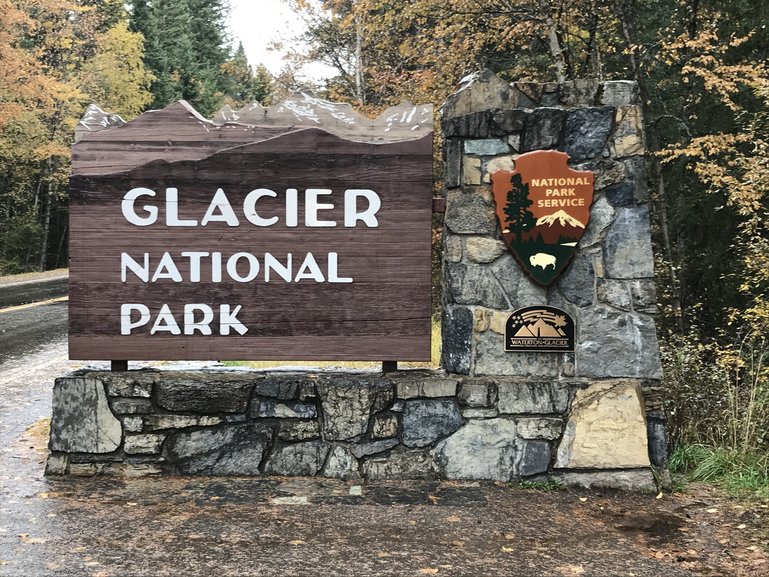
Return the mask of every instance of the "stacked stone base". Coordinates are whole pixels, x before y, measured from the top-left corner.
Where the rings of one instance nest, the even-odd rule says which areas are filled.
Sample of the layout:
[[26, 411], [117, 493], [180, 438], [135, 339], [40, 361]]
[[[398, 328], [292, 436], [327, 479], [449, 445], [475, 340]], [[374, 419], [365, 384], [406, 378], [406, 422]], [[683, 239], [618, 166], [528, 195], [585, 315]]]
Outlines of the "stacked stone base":
[[508, 377], [464, 377], [429, 371], [401, 371], [393, 374], [340, 372], [298, 373], [289, 372], [201, 371], [193, 372], [142, 370], [129, 372], [81, 371], [55, 381], [47, 474], [92, 475], [234, 475], [321, 476], [351, 480], [438, 479], [512, 481], [523, 479], [542, 481], [555, 479], [573, 485], [653, 489], [640, 380], [533, 380]]

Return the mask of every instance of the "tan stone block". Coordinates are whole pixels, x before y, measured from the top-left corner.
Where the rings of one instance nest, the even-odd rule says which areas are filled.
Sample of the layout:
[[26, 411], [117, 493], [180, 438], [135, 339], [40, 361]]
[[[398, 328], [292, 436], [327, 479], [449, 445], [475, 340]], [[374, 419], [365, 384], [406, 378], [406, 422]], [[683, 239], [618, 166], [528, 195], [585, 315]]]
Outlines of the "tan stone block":
[[483, 332], [489, 329], [489, 324], [491, 316], [491, 312], [489, 309], [481, 308], [476, 308], [474, 311], [474, 332]]
[[451, 235], [446, 238], [446, 246], [444, 254], [449, 262], [460, 262], [462, 258], [462, 241], [460, 237]]
[[616, 124], [616, 128], [610, 146], [610, 151], [615, 158], [619, 158], [643, 154], [645, 150], [643, 131], [643, 121], [640, 107], [635, 105], [618, 107], [615, 118]]
[[575, 396], [566, 429], [557, 452], [556, 469], [620, 469], [649, 467], [647, 432], [640, 387], [637, 382], [613, 380], [595, 383], [584, 389], [579, 389]]
[[469, 185], [481, 185], [481, 158], [465, 157], [463, 161], [463, 183]]
[[515, 156], [507, 155], [493, 158], [486, 163], [485, 169], [483, 172], [483, 182], [490, 183], [492, 174], [500, 170], [512, 172], [515, 168]]
[[492, 238], [475, 236], [477, 237], [470, 237], [465, 240], [465, 252], [468, 259], [474, 262], [481, 263], [489, 263], [494, 261], [506, 251], [506, 245], [502, 241]]
[[505, 334], [505, 327], [508, 319], [511, 313], [510, 311], [494, 311], [491, 316], [490, 323], [490, 329], [494, 332], [501, 334]]

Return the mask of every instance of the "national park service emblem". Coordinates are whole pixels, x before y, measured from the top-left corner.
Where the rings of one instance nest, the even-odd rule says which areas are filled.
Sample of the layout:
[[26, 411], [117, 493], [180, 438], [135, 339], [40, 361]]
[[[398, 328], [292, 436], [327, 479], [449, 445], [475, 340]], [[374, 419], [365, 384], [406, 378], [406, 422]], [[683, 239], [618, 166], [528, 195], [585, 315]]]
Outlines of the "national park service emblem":
[[491, 174], [492, 188], [496, 204], [496, 214], [502, 230], [503, 239], [515, 257], [530, 277], [539, 284], [548, 286], [564, 273], [574, 256], [578, 242], [584, 234], [589, 219], [594, 190], [594, 174], [588, 171], [577, 171], [568, 167], [568, 155], [563, 152], [547, 150], [526, 153], [515, 158], [515, 168], [513, 172], [501, 170]]
[[575, 347], [575, 323], [568, 313], [558, 308], [543, 305], [522, 308], [515, 311], [509, 316], [505, 326], [505, 352], [573, 352]]

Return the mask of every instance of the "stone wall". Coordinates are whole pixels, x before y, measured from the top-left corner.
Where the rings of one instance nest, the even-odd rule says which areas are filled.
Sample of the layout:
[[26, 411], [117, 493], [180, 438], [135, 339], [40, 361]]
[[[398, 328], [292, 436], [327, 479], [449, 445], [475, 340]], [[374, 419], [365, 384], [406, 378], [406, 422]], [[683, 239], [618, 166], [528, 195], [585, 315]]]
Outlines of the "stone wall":
[[[652, 464], [665, 466], [664, 428], [657, 398], [661, 373], [654, 322], [655, 296], [641, 115], [634, 83], [579, 81], [559, 85], [509, 84], [486, 72], [473, 78], [443, 106], [446, 201], [444, 236], [444, 301], [442, 371], [354, 372], [165, 371], [147, 370], [121, 372], [83, 371], [55, 381], [48, 474], [105, 474], [300, 475], [372, 480], [422, 478], [477, 479], [501, 481], [558, 479], [568, 484], [653, 489]], [[505, 246], [494, 213], [489, 174], [499, 169], [512, 170], [518, 153], [541, 149], [568, 151], [573, 168], [595, 172], [596, 192], [589, 223], [569, 270], [547, 290], [527, 278]], [[575, 353], [505, 353], [502, 339], [506, 320], [514, 309], [543, 303], [567, 310], [577, 323]]]
[[[498, 480], [562, 478], [565, 482], [651, 488], [645, 438], [638, 434], [621, 439], [630, 429], [602, 431], [614, 441], [611, 451], [627, 466], [604, 477], [579, 477], [580, 470], [603, 465], [605, 458], [586, 448], [608, 409], [631, 412], [636, 401], [634, 383], [622, 380], [606, 381], [604, 391], [614, 402], [598, 412], [588, 410], [596, 395], [585, 395], [584, 383], [577, 380], [553, 382], [496, 377], [465, 377], [430, 371], [405, 371], [384, 375], [380, 373], [306, 373], [243, 371], [176, 371], [142, 370], [125, 372], [82, 371], [55, 381], [48, 473], [81, 476], [100, 474], [133, 475], [185, 474], [198, 475], [313, 475], [355, 480], [444, 478]], [[567, 421], [565, 413], [589, 411], [593, 420]], [[635, 420], [635, 434], [644, 427], [642, 419]]]
[[[471, 78], [442, 108], [447, 197], [444, 236], [444, 274], [443, 363], [448, 372], [470, 376], [501, 375], [541, 379], [556, 383], [576, 378], [584, 381], [589, 396], [604, 389], [606, 379], [622, 379], [635, 384], [642, 401], [635, 410], [647, 412], [655, 465], [664, 465], [664, 430], [660, 425], [659, 381], [661, 370], [653, 315], [656, 310], [644, 139], [637, 87], [630, 81], [577, 81], [558, 84], [507, 83], [487, 72]], [[569, 153], [571, 168], [595, 173], [595, 196], [589, 223], [568, 271], [547, 289], [530, 280], [504, 245], [494, 211], [489, 176], [497, 170], [513, 170], [517, 153], [553, 148]], [[505, 353], [502, 340], [507, 317], [517, 308], [545, 303], [566, 310], [576, 322], [576, 350], [573, 354]], [[607, 459], [603, 468], [611, 468], [614, 461]]]

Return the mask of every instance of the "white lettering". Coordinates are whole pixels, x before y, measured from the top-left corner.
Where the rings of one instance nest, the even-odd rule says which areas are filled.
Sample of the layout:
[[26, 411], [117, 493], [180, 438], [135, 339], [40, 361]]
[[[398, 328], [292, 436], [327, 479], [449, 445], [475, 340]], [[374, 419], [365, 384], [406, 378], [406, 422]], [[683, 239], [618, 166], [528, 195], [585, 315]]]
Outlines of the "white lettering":
[[314, 280], [320, 283], [324, 282], [324, 277], [312, 253], [307, 253], [307, 254], [293, 282], [298, 282], [305, 279]]
[[305, 192], [305, 225], [308, 227], [336, 227], [336, 221], [322, 220], [318, 220], [318, 210], [330, 210], [334, 208], [333, 204], [318, 202], [318, 197], [322, 195], [330, 195], [333, 191], [329, 189], [307, 189]]
[[201, 262], [203, 257], [207, 257], [210, 253], [206, 252], [197, 252], [193, 251], [191, 252], [181, 252], [181, 256], [190, 259], [190, 276], [189, 281], [195, 283], [200, 282], [201, 278]]
[[224, 222], [232, 227], [236, 227], [240, 224], [223, 189], [218, 188], [201, 222], [201, 226], [205, 226], [210, 222]]
[[193, 227], [198, 225], [197, 220], [180, 220], [178, 216], [178, 210], [179, 206], [178, 201], [178, 189], [174, 188], [166, 188], [166, 226], [183, 227]]
[[[214, 316], [213, 309], [209, 306], [205, 304], [186, 304], [184, 308], [184, 335], [193, 335], [197, 329], [202, 335], [212, 335], [212, 330], [210, 324], [213, 320]], [[199, 311], [203, 313], [203, 318], [199, 321], [195, 321], [195, 311]]]
[[[133, 329], [147, 324], [151, 318], [149, 308], [142, 304], [121, 304], [121, 335], [130, 335], [132, 330]], [[139, 318], [135, 323], [131, 320], [133, 312], [139, 312]]]
[[160, 279], [169, 279], [175, 282], [182, 282], [182, 277], [173, 259], [169, 253], [165, 252], [161, 258], [160, 262], [152, 278], [153, 283]]
[[[349, 189], [345, 191], [344, 218], [344, 227], [355, 227], [358, 220], [362, 221], [370, 228], [374, 228], [378, 227], [378, 222], [376, 215], [381, 206], [381, 200], [378, 194], [372, 190], [366, 189]], [[364, 211], [359, 213], [357, 207], [357, 200], [360, 196], [364, 198], [368, 201], [368, 206]]]
[[139, 217], [135, 211], [135, 201], [141, 196], [149, 196], [153, 197], [157, 194], [151, 189], [139, 187], [133, 189], [126, 193], [121, 204], [121, 208], [123, 215], [128, 222], [137, 226], [148, 226], [153, 224], [157, 221], [158, 209], [154, 206], [146, 205], [142, 207], [149, 215], [145, 217]]
[[354, 279], [347, 277], [338, 277], [338, 254], [334, 252], [330, 252], [328, 255], [328, 283], [352, 283]]
[[164, 304], [161, 308], [150, 332], [151, 336], [158, 332], [169, 332], [174, 335], [180, 335], [181, 331], [168, 305]]
[[222, 304], [220, 307], [220, 334], [225, 336], [229, 335], [231, 329], [235, 330], [238, 334], [243, 335], [248, 332], [248, 328], [246, 327], [236, 318], [241, 309], [241, 305], [237, 305], [233, 311], [230, 310], [230, 305]]
[[292, 279], [292, 253], [288, 253], [286, 258], [287, 262], [285, 266], [270, 253], [265, 253], [264, 258], [264, 278], [265, 282], [270, 282], [270, 271], [272, 270], [278, 274], [285, 282], [290, 283]]
[[145, 283], [149, 281], [149, 253], [144, 253], [144, 261], [143, 266], [134, 260], [131, 256], [126, 253], [121, 253], [121, 282], [127, 282], [127, 271], [129, 269]]
[[[230, 257], [227, 262], [227, 271], [229, 276], [234, 280], [240, 282], [249, 282], [256, 278], [259, 272], [260, 265], [256, 257], [252, 254], [243, 252], [239, 252]], [[248, 261], [249, 268], [248, 273], [244, 276], [240, 275], [237, 268], [238, 261], [243, 258]]]
[[261, 198], [266, 196], [275, 198], [277, 195], [274, 191], [262, 188], [251, 191], [245, 198], [243, 205], [244, 214], [248, 221], [257, 226], [267, 227], [276, 224], [278, 221], [278, 217], [274, 216], [267, 219], [260, 217], [256, 211], [256, 202]]

